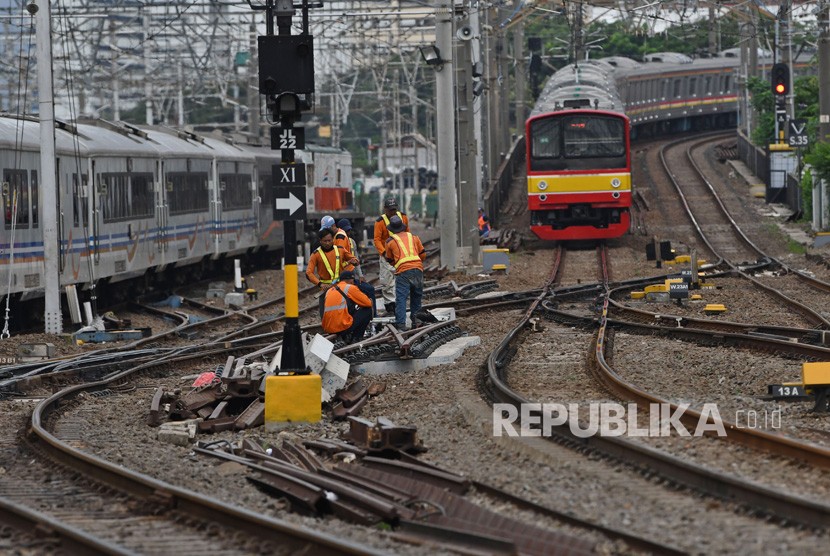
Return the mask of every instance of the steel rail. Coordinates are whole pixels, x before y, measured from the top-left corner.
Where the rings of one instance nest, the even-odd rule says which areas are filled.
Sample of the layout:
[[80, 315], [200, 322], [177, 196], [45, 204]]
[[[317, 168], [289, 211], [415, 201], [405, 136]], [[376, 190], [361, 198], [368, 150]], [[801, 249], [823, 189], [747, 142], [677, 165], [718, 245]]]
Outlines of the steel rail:
[[[783, 493], [743, 480], [718, 473], [689, 461], [623, 438], [602, 436], [578, 437], [571, 431], [570, 423], [551, 426], [547, 439], [578, 448], [599, 452], [624, 464], [651, 471], [676, 484], [680, 484], [721, 499], [731, 500], [786, 520], [823, 528], [830, 525], [830, 506]], [[526, 327], [535, 308], [542, 303], [547, 294], [547, 289], [487, 358], [485, 392], [491, 400], [509, 404], [517, 408], [532, 402], [511, 389], [506, 382], [507, 364], [511, 355], [510, 345]], [[593, 352], [597, 362], [597, 367], [601, 367], [599, 361], [604, 362], [605, 331], [609, 323], [607, 316], [608, 298], [606, 294], [596, 342]], [[531, 421], [521, 426], [536, 428], [543, 422], [540, 410], [530, 410]], [[590, 322], [591, 328], [596, 327], [597, 319], [567, 315], [579, 322]]]
[[[327, 534], [317, 532], [274, 518], [267, 517], [246, 509], [230, 505], [216, 499], [173, 485], [113, 463], [78, 449], [56, 437], [46, 425], [59, 418], [60, 408], [83, 392], [92, 392], [107, 389], [110, 383], [118, 378], [122, 378], [140, 369], [133, 369], [104, 381], [74, 386], [62, 390], [39, 402], [32, 415], [29, 433], [38, 443], [38, 447], [60, 463], [80, 472], [96, 482], [102, 482], [120, 491], [145, 500], [152, 501], [156, 509], [162, 511], [176, 511], [201, 520], [220, 523], [224, 527], [266, 540], [279, 541], [281, 548], [293, 553], [336, 554], [381, 554], [365, 546]], [[164, 363], [156, 361], [142, 367], [147, 368]]]

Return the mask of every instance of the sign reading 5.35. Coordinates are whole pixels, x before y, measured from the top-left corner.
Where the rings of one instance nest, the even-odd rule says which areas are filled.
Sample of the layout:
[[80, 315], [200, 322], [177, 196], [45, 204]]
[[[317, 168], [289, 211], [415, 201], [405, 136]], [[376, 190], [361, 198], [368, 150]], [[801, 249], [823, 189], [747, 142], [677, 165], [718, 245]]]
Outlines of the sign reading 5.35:
[[787, 141], [789, 146], [798, 148], [799, 147], [807, 147], [809, 144], [809, 138], [806, 127], [807, 123], [806, 119], [793, 119], [788, 121], [787, 130]]

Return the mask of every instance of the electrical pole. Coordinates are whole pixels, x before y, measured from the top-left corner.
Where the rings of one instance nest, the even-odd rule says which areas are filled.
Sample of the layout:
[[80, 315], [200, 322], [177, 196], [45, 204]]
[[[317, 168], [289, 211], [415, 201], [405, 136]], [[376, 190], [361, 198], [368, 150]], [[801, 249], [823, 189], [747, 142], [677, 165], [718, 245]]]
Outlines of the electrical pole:
[[458, 42], [454, 50], [457, 62], [456, 66], [458, 139], [458, 173], [460, 236], [459, 234], [460, 257], [462, 265], [477, 264], [479, 259], [479, 236], [477, 224], [477, 188], [475, 167], [477, 148], [475, 141], [473, 120], [474, 116], [473, 107], [471, 45], [472, 34], [468, 39]]
[[111, 66], [110, 70], [112, 85], [112, 93], [113, 121], [120, 121], [120, 85], [117, 70], [118, 66], [117, 57], [117, 50], [115, 28], [115, 20], [110, 20], [109, 30], [109, 34], [111, 50]]
[[[825, 143], [830, 142], [830, 0], [821, 0], [819, 7], [818, 21], [820, 30], [818, 45], [819, 109], [820, 107], [818, 142]], [[818, 179], [814, 178], [813, 199], [813, 228], [818, 231], [826, 229], [827, 225], [827, 196], [823, 181]]]
[[826, 143], [830, 142], [830, 0], [821, 0], [819, 16], [819, 27], [820, 31], [818, 48], [819, 64], [819, 89], [820, 111], [819, 134], [818, 141]]
[[57, 211], [58, 201], [56, 175], [55, 146], [55, 131], [53, 86], [50, 2], [46, 0], [38, 0], [27, 5], [27, 11], [36, 17], [37, 74], [39, 95], [40, 148], [40, 180], [39, 223], [43, 230], [43, 251], [45, 286], [45, 334], [58, 334], [62, 332], [62, 319], [60, 305], [60, 284], [58, 231], [57, 226], [59, 221]]
[[436, 71], [436, 97], [438, 165], [439, 217], [441, 255], [441, 265], [453, 272], [458, 265], [456, 248], [458, 224], [456, 204], [455, 159], [455, 116], [453, 106], [454, 93], [453, 89], [452, 30], [452, 0], [436, 0], [436, 45], [443, 59], [443, 68]]
[[257, 90], [257, 78], [258, 58], [256, 25], [252, 22], [249, 28], [249, 48], [250, 54], [247, 66], [248, 78], [247, 96], [248, 110], [248, 129], [251, 136], [258, 142], [260, 138], [260, 96]]
[[527, 66], [524, 54], [524, 23], [520, 22], [513, 28], [513, 56], [515, 61], [516, 101], [515, 111], [516, 125], [519, 134], [523, 134], [524, 124], [526, 117], [525, 105], [526, 95], [527, 73]]
[[143, 19], [144, 39], [142, 45], [143, 52], [144, 72], [145, 123], [149, 126], [154, 124], [152, 89], [151, 48], [152, 41], [150, 39], [150, 14], [144, 14]]

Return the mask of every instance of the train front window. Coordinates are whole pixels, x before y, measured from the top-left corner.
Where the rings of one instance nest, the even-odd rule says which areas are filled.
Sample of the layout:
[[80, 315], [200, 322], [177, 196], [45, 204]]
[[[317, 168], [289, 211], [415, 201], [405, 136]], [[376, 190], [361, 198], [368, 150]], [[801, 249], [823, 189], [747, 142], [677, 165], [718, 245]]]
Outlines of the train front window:
[[532, 125], [531, 130], [532, 143], [531, 150], [534, 158], [559, 158], [561, 154], [560, 120], [555, 118], [534, 121]]
[[625, 123], [622, 119], [609, 116], [583, 113], [585, 114], [564, 114], [538, 120], [532, 122], [530, 132], [530, 170], [535, 171], [570, 171], [627, 168]]
[[619, 119], [591, 117], [574, 117], [563, 119], [563, 132], [564, 154], [566, 158], [583, 158], [620, 156], [625, 154], [625, 141], [622, 123]]

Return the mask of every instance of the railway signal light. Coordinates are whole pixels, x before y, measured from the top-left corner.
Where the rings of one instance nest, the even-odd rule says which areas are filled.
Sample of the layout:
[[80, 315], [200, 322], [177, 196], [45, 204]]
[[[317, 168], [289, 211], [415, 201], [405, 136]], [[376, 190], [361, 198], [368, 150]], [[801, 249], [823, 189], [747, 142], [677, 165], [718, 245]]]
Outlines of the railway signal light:
[[790, 85], [790, 70], [788, 64], [777, 63], [772, 66], [771, 75], [772, 92], [776, 99], [782, 99], [789, 93]]

